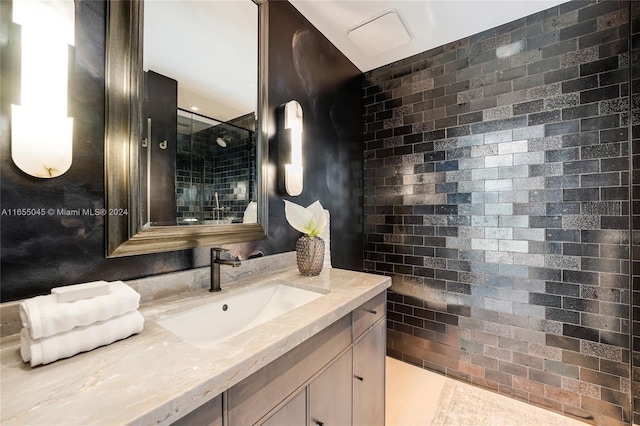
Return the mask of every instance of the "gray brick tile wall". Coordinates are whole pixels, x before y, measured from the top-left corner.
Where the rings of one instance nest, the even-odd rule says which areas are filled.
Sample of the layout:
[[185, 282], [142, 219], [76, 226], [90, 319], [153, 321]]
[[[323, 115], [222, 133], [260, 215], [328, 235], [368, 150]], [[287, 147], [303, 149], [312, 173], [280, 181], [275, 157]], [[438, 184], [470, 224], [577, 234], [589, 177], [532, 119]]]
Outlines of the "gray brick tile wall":
[[[630, 270], [632, 277], [631, 294], [623, 297], [630, 297], [631, 302], [628, 306], [616, 303], [603, 304], [601, 314], [608, 314], [620, 317], [622, 329], [631, 327], [631, 345], [632, 351], [630, 376], [625, 375], [621, 381], [621, 388], [630, 390], [632, 396], [633, 418], [634, 423], [640, 424], [640, 125], [640, 73], [638, 69], [640, 62], [640, 3], [633, 2], [631, 8], [631, 44], [632, 48], [631, 57], [632, 80], [631, 89], [632, 94], [631, 105], [632, 129], [631, 133], [632, 144], [631, 149], [621, 146], [621, 151], [625, 148], [630, 151], [631, 174], [628, 178], [632, 189], [630, 196], [631, 203], [630, 210], [625, 207], [623, 198], [620, 205], [613, 204], [610, 211], [605, 211], [604, 215], [613, 216], [616, 208], [620, 208], [624, 212], [631, 215], [632, 233], [630, 237], [631, 259]], [[620, 161], [612, 167], [612, 163], [607, 160], [601, 160], [608, 170], [623, 170], [624, 161]], [[605, 281], [606, 285], [622, 289], [626, 288], [622, 280], [617, 278]], [[620, 365], [614, 364], [613, 368], [607, 373], [620, 372]], [[615, 19], [621, 20], [621, 16], [611, 19], [612, 26]], [[612, 247], [605, 247], [606, 252]], [[619, 135], [619, 141], [623, 135]]]
[[[542, 406], [585, 419], [599, 419], [606, 425], [640, 423], [640, 265], [640, 253], [636, 253], [640, 237], [640, 172], [628, 165], [631, 146], [629, 127], [640, 123], [639, 53], [628, 54], [629, 24], [633, 49], [639, 47], [640, 6], [624, 1], [573, 1], [366, 73], [363, 91], [365, 148], [364, 197], [365, 270], [392, 276], [393, 285], [389, 294], [388, 355]], [[633, 216], [635, 232], [630, 236], [629, 219]], [[628, 70], [632, 69], [634, 81], [630, 86]], [[630, 270], [635, 280], [630, 290]], [[632, 413], [632, 392], [636, 409]]]

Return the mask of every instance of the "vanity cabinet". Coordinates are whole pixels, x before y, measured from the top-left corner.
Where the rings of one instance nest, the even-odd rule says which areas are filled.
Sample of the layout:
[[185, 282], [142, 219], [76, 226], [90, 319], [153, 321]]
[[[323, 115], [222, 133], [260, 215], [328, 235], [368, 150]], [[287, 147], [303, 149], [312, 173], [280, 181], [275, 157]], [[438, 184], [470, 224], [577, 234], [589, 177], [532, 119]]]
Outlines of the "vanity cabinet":
[[[283, 426], [317, 425], [334, 426], [354, 425], [369, 426], [384, 425], [385, 409], [386, 292], [382, 292], [350, 313], [232, 387], [221, 395], [225, 406], [205, 404], [176, 423], [182, 426], [187, 425], [217, 424], [218, 417], [222, 412], [224, 419], [223, 426], [241, 426], [252, 425]], [[193, 415], [196, 422], [183, 422]], [[196, 412], [206, 412], [210, 414], [204, 417]]]
[[281, 356], [269, 364], [229, 389], [225, 394], [227, 405], [227, 426], [244, 426], [260, 423], [288, 401], [290, 397], [301, 391], [314, 377], [343, 352], [351, 343], [351, 327], [350, 314], [338, 320], [311, 338]]
[[386, 292], [382, 292], [356, 309], [348, 316], [350, 323], [347, 327], [351, 333], [350, 343], [337, 359], [335, 359], [309, 380], [308, 385], [294, 393], [295, 396], [267, 417], [263, 425], [275, 426], [300, 425], [306, 424], [310, 426], [325, 425], [383, 426], [385, 422], [385, 366], [386, 344]]

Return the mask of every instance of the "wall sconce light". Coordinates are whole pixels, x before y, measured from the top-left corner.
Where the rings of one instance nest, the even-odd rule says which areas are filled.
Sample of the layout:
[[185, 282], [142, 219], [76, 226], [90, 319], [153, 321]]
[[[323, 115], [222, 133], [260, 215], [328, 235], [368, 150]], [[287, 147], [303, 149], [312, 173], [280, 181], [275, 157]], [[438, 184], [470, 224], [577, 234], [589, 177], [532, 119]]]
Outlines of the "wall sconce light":
[[302, 143], [303, 123], [303, 113], [301, 105], [293, 99], [282, 106], [282, 124], [280, 128], [278, 149], [279, 155], [281, 189], [287, 194], [293, 196], [300, 195], [303, 189]]
[[73, 48], [75, 31], [75, 9], [73, 0], [13, 0], [13, 23], [16, 45], [20, 47], [19, 74], [20, 91], [11, 107], [11, 156], [16, 166], [29, 175], [41, 178], [52, 178], [62, 175], [71, 167], [72, 157], [73, 118], [69, 117], [67, 112], [69, 58]]

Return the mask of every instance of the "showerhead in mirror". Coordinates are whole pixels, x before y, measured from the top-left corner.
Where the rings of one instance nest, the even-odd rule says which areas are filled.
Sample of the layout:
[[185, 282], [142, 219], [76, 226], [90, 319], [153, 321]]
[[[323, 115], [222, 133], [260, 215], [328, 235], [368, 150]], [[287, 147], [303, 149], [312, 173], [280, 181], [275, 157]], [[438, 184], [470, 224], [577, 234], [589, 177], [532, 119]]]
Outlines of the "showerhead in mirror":
[[231, 142], [231, 139], [228, 137], [218, 137], [216, 140], [216, 142], [219, 146], [224, 148], [225, 147], [227, 146], [227, 143]]

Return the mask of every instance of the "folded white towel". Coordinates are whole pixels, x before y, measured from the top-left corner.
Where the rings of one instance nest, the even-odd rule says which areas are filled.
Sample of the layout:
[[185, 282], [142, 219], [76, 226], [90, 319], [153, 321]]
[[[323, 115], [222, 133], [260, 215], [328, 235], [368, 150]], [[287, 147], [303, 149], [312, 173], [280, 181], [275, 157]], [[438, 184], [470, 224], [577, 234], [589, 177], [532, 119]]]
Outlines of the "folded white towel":
[[98, 296], [103, 295], [108, 295], [110, 292], [110, 286], [108, 282], [104, 281], [95, 281], [86, 283], [65, 286], [54, 288], [51, 291], [55, 301], [59, 303], [66, 302], [71, 302]]
[[243, 217], [243, 223], [257, 223], [257, 203], [254, 201], [250, 201], [244, 212]]
[[79, 326], [84, 326], [133, 311], [139, 308], [140, 295], [130, 287], [121, 281], [110, 282], [110, 294], [69, 302], [57, 303], [53, 295], [39, 296], [24, 300], [19, 307], [23, 327], [29, 328], [32, 340], [50, 336], [67, 331]]
[[143, 316], [137, 310], [105, 321], [101, 321], [84, 327], [77, 327], [70, 331], [52, 336], [39, 339], [33, 339], [28, 328], [23, 328], [21, 332], [21, 355], [24, 362], [30, 362], [31, 367], [50, 363], [60, 359], [69, 357], [79, 353], [92, 350], [100, 346], [104, 346], [138, 333], [142, 331], [144, 322]]

